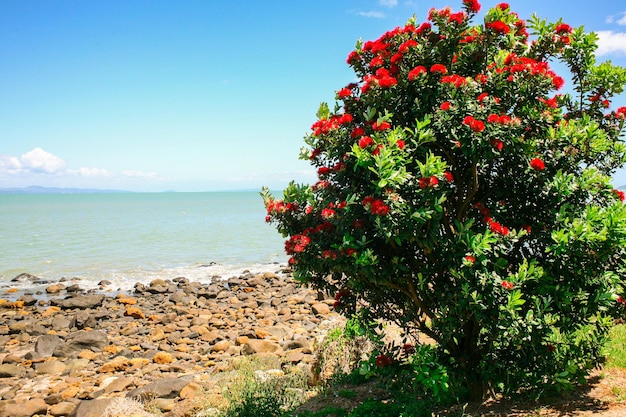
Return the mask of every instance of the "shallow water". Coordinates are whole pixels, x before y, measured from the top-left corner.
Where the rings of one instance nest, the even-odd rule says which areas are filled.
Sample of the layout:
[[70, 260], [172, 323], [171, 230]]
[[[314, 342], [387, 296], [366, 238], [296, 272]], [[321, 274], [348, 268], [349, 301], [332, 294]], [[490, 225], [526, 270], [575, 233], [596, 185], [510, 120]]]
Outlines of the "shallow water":
[[[107, 279], [120, 288], [130, 288], [137, 282], [148, 282], [155, 278], [171, 279], [180, 276], [199, 281], [210, 281], [211, 277], [236, 275], [245, 270], [272, 271], [287, 260], [283, 250], [283, 239], [273, 227], [264, 222], [265, 212], [262, 200], [257, 192], [209, 192], [205, 193], [129, 193], [0, 195], [0, 283], [1, 287], [16, 286], [9, 281], [22, 272], [26, 272], [48, 281], [57, 281], [61, 278], [78, 278], [86, 288], [95, 287], [99, 280]], [[30, 285], [25, 281], [19, 285]]]

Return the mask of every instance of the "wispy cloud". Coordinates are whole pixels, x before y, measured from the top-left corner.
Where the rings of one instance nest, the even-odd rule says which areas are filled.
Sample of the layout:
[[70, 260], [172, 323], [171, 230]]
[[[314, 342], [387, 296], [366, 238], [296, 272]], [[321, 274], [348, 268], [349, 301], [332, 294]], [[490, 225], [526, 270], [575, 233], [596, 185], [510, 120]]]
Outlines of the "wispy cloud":
[[133, 178], [140, 178], [149, 179], [156, 178], [158, 177], [158, 173], [154, 172], [146, 172], [135, 170], [125, 170], [121, 172], [122, 176]]
[[615, 23], [619, 25], [626, 25], [626, 11], [620, 13], [616, 15], [608, 16], [606, 20], [607, 23]]
[[386, 17], [385, 13], [378, 11], [369, 11], [367, 12], [361, 11], [356, 13], [360, 16], [361, 16], [369, 18], [384, 18]]
[[597, 35], [599, 36], [598, 47], [596, 54], [599, 56], [615, 53], [615, 54], [626, 55], [626, 33], [622, 32], [604, 31], [596, 31]]
[[75, 171], [69, 171], [71, 172], [84, 177], [107, 177], [111, 176], [111, 172], [106, 169], [100, 168], [82, 167]]
[[382, 6], [392, 8], [397, 6], [398, 2], [397, 0], [379, 0], [379, 4]]

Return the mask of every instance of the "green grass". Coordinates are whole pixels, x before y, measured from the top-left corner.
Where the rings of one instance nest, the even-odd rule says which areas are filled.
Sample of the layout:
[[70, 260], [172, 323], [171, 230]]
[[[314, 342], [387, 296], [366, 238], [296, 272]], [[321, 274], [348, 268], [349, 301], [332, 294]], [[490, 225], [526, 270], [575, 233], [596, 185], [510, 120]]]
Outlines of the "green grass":
[[610, 332], [609, 339], [604, 349], [605, 354], [607, 357], [607, 362], [606, 366], [610, 368], [614, 367], [626, 369], [626, 324], [621, 324], [613, 327]]

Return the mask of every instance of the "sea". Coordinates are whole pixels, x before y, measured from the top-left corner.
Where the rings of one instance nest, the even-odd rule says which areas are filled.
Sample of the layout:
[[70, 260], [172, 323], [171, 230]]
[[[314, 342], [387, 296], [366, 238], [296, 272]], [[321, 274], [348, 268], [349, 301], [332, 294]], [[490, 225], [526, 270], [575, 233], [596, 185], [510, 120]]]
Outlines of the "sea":
[[[49, 283], [62, 281], [87, 289], [96, 289], [102, 280], [110, 281], [110, 288], [128, 291], [137, 283], [148, 283], [155, 279], [173, 279], [179, 277], [206, 283], [247, 273], [275, 272], [286, 265], [287, 258], [284, 252], [284, 240], [272, 225], [265, 223], [265, 209], [259, 192], [238, 192], [88, 193], [52, 194], [0, 194], [0, 291], [11, 289], [20, 293], [42, 291]], [[14, 280], [24, 272], [40, 279], [25, 278]]]

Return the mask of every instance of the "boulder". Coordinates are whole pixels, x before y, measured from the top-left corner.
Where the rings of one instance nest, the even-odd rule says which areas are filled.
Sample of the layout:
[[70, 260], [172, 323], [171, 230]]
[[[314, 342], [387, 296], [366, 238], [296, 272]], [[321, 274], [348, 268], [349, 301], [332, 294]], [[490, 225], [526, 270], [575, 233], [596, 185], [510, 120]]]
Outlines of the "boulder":
[[60, 300], [58, 299], [51, 299], [50, 302], [52, 305], [56, 305], [62, 308], [67, 309], [81, 309], [94, 308], [100, 306], [103, 302], [106, 296], [102, 294], [90, 294], [88, 295], [80, 295]]
[[179, 396], [181, 390], [191, 382], [181, 378], [169, 377], [155, 381], [136, 389], [132, 390], [127, 393], [127, 397], [145, 401], [157, 398], [175, 398]]
[[35, 352], [41, 356], [39, 357], [47, 357], [52, 355], [57, 346], [64, 344], [64, 340], [57, 335], [47, 334], [38, 337], [35, 346]]
[[37, 415], [47, 415], [48, 406], [43, 399], [39, 398], [37, 399], [30, 399], [24, 403], [16, 404], [8, 404], [1, 409], [0, 413], [0, 417], [31, 417]]

